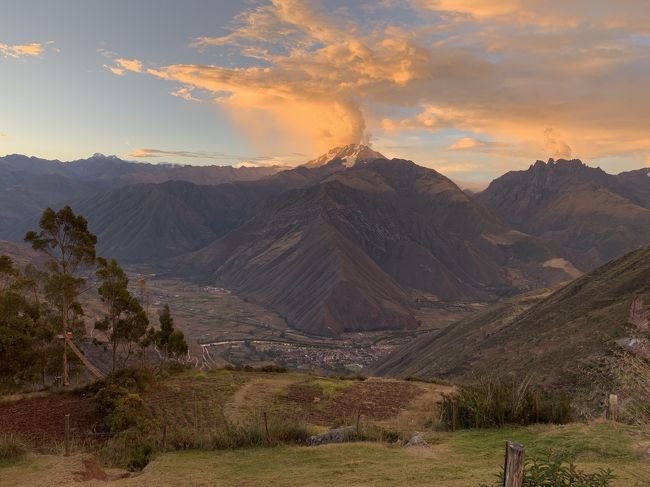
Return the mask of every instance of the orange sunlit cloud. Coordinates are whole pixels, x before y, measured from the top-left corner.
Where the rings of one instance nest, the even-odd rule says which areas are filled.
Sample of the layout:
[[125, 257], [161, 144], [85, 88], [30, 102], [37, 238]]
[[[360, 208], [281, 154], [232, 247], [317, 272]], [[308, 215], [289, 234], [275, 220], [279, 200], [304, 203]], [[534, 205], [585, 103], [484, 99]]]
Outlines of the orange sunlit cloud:
[[[577, 157], [590, 158], [645, 153], [650, 149], [646, 115], [650, 110], [650, 98], [646, 95], [650, 54], [646, 46], [631, 41], [630, 34], [645, 36], [648, 28], [638, 17], [650, 15], [650, 3], [630, 0], [630, 8], [620, 13], [604, 0], [574, 0], [552, 7], [538, 0], [509, 0], [497, 3], [484, 0], [413, 0], [410, 4], [424, 15], [435, 15], [435, 28], [407, 29], [396, 23], [374, 28], [353, 22], [343, 14], [331, 15], [312, 1], [274, 0], [243, 11], [229, 34], [219, 37], [199, 37], [191, 45], [201, 50], [226, 46], [251, 59], [263, 61], [261, 66], [238, 66], [177, 64], [145, 69], [139, 61], [117, 60], [111, 70], [142, 72], [179, 84], [171, 94], [194, 102], [193, 89], [210, 92], [213, 100], [262, 150], [276, 153], [279, 148], [289, 146], [308, 151], [323, 151], [333, 146], [366, 140], [372, 135], [387, 136], [452, 129], [475, 135], [448, 147], [455, 151], [500, 153], [516, 157]], [[461, 28], [468, 30], [462, 34], [431, 38], [432, 31], [452, 33]]]
[[0, 55], [6, 58], [12, 58], [17, 59], [23, 57], [39, 57], [45, 50], [45, 44], [35, 43], [20, 45], [11, 45], [0, 43]]

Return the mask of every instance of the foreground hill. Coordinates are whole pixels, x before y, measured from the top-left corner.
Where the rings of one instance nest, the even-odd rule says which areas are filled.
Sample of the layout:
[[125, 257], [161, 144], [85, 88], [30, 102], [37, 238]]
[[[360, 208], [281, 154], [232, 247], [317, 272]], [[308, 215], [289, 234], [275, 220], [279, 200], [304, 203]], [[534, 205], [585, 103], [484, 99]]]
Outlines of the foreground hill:
[[634, 171], [616, 176], [608, 174], [600, 169], [587, 166], [578, 160], [550, 160], [547, 164], [539, 160], [524, 171], [512, 171], [493, 181], [487, 189], [476, 196], [477, 200], [491, 210], [516, 229], [542, 238], [564, 249], [564, 256], [584, 271], [588, 270], [650, 242], [650, 178], [647, 170]]
[[[436, 429], [439, 416], [437, 401], [452, 387], [417, 382], [370, 379], [363, 381], [334, 379], [295, 374], [278, 374], [217, 370], [205, 372], [189, 371], [155, 380], [140, 396], [152, 415], [154, 457], [142, 472], [125, 472], [123, 462], [138, 436], [121, 434], [104, 444], [96, 429], [100, 417], [90, 396], [72, 392], [40, 393], [24, 398], [0, 398], [0, 426], [4, 432], [25, 442], [29, 448], [48, 451], [48, 455], [30, 453], [16, 460], [0, 460], [0, 486], [45, 485], [49, 486], [94, 485], [141, 486], [214, 485], [232, 486], [359, 485], [382, 486], [424, 486], [465, 487], [493, 481], [503, 462], [504, 441], [522, 442], [528, 459], [541, 456], [549, 450], [566, 450], [575, 455], [578, 468], [592, 473], [601, 468], [612, 468], [616, 476], [613, 487], [646, 486], [650, 481], [650, 464], [643, 457], [647, 436], [640, 428], [609, 422], [579, 423], [561, 426], [541, 425], [447, 432]], [[226, 424], [231, 431], [265, 431], [259, 412], [266, 413], [271, 441], [277, 441], [282, 425], [317, 433], [335, 425], [357, 426], [368, 440], [315, 446], [257, 444], [253, 446], [233, 448], [209, 441], [221, 434]], [[69, 414], [73, 429], [72, 456], [61, 456], [65, 414]], [[430, 446], [401, 447], [418, 430]], [[162, 425], [165, 424], [166, 452], [160, 447]]]
[[193, 269], [196, 275], [216, 280], [246, 296], [279, 311], [292, 326], [313, 333], [337, 334], [341, 332], [390, 328], [411, 328], [416, 325], [411, 304], [405, 290], [416, 289], [430, 293], [443, 300], [484, 300], [570, 278], [563, 269], [544, 264], [553, 260], [556, 255], [535, 239], [510, 229], [476, 203], [447, 178], [435, 171], [418, 166], [411, 161], [379, 159], [369, 162], [357, 163], [350, 169], [335, 172], [316, 184], [270, 198], [248, 222], [207, 247], [177, 260], [177, 269]]
[[650, 298], [650, 247], [645, 247], [607, 264], [552, 293], [520, 297], [497, 304], [440, 332], [420, 337], [393, 352], [376, 367], [378, 373], [391, 376], [446, 377], [471, 377], [473, 373], [486, 370], [526, 374], [533, 370], [541, 379], [554, 384], [575, 385], [580, 381], [589, 381], [589, 369], [605, 368], [604, 359], [619, 347], [616, 343], [628, 343], [627, 336], [639, 336], [640, 331], [628, 323], [631, 302], [638, 297]]

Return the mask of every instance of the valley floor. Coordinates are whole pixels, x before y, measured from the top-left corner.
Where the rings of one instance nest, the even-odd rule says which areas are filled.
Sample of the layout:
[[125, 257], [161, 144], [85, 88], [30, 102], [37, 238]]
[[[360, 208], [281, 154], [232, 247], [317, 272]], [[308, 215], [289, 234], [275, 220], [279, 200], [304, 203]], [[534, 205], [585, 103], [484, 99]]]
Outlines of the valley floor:
[[[615, 487], [650, 486], [650, 460], [645, 459], [643, 454], [649, 443], [647, 435], [635, 428], [603, 422], [562, 426], [536, 426], [498, 430], [483, 430], [452, 433], [430, 432], [425, 435], [431, 447], [406, 448], [378, 443], [353, 443], [312, 447], [292, 447], [260, 448], [213, 452], [191, 451], [168, 453], [160, 456], [147, 466], [141, 474], [111, 482], [114, 486], [175, 486], [184, 485], [249, 486], [268, 485], [279, 486], [354, 485], [429, 485], [454, 487], [477, 486], [482, 482], [493, 482], [502, 462], [503, 448], [505, 440], [517, 440], [526, 445], [528, 454], [535, 455], [550, 449], [567, 451], [576, 454], [578, 467], [590, 472], [601, 468], [611, 468], [616, 476]], [[104, 481], [90, 480], [80, 484], [79, 480], [88, 478], [88, 456], [78, 455], [68, 458], [35, 454], [13, 465], [0, 465], [0, 485], [10, 487], [28, 485], [104, 485]]]

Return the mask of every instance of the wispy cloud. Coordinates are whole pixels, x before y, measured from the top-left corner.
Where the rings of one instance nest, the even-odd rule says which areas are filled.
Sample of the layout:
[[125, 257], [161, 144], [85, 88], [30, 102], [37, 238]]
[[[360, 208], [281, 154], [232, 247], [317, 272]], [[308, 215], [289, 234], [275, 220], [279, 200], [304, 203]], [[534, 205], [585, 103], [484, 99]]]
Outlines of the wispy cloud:
[[198, 159], [231, 163], [236, 167], [254, 167], [287, 166], [294, 165], [294, 160], [300, 156], [300, 162], [304, 162], [304, 155], [300, 154], [293, 154], [285, 158], [265, 156], [247, 156], [222, 152], [210, 151], [167, 150], [152, 148], [137, 148], [127, 155], [130, 157], [137, 158], [163, 158]]
[[[14, 45], [0, 43], [0, 55], [5, 58], [11, 58], [16, 59], [28, 57], [39, 57], [45, 52], [47, 47], [53, 44], [53, 41], [49, 41], [45, 43], [18, 44]], [[59, 49], [52, 48], [57, 51]]]
[[122, 76], [128, 71], [137, 73], [141, 73], [143, 70], [143, 66], [141, 61], [136, 59], [131, 59], [119, 58], [114, 60], [114, 64], [110, 65], [105, 64], [104, 67], [110, 70], [114, 75]]

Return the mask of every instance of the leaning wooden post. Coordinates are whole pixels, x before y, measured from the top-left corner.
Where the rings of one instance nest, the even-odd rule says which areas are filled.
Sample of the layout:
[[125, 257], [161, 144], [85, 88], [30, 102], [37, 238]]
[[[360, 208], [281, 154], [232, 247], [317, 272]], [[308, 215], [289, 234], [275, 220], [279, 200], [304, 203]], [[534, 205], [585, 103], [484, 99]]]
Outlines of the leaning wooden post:
[[519, 443], [507, 441], [506, 446], [504, 470], [504, 476], [503, 487], [522, 487], [524, 479], [524, 462], [525, 448]]
[[70, 454], [70, 414], [66, 414], [65, 417], [65, 456], [69, 456]]

